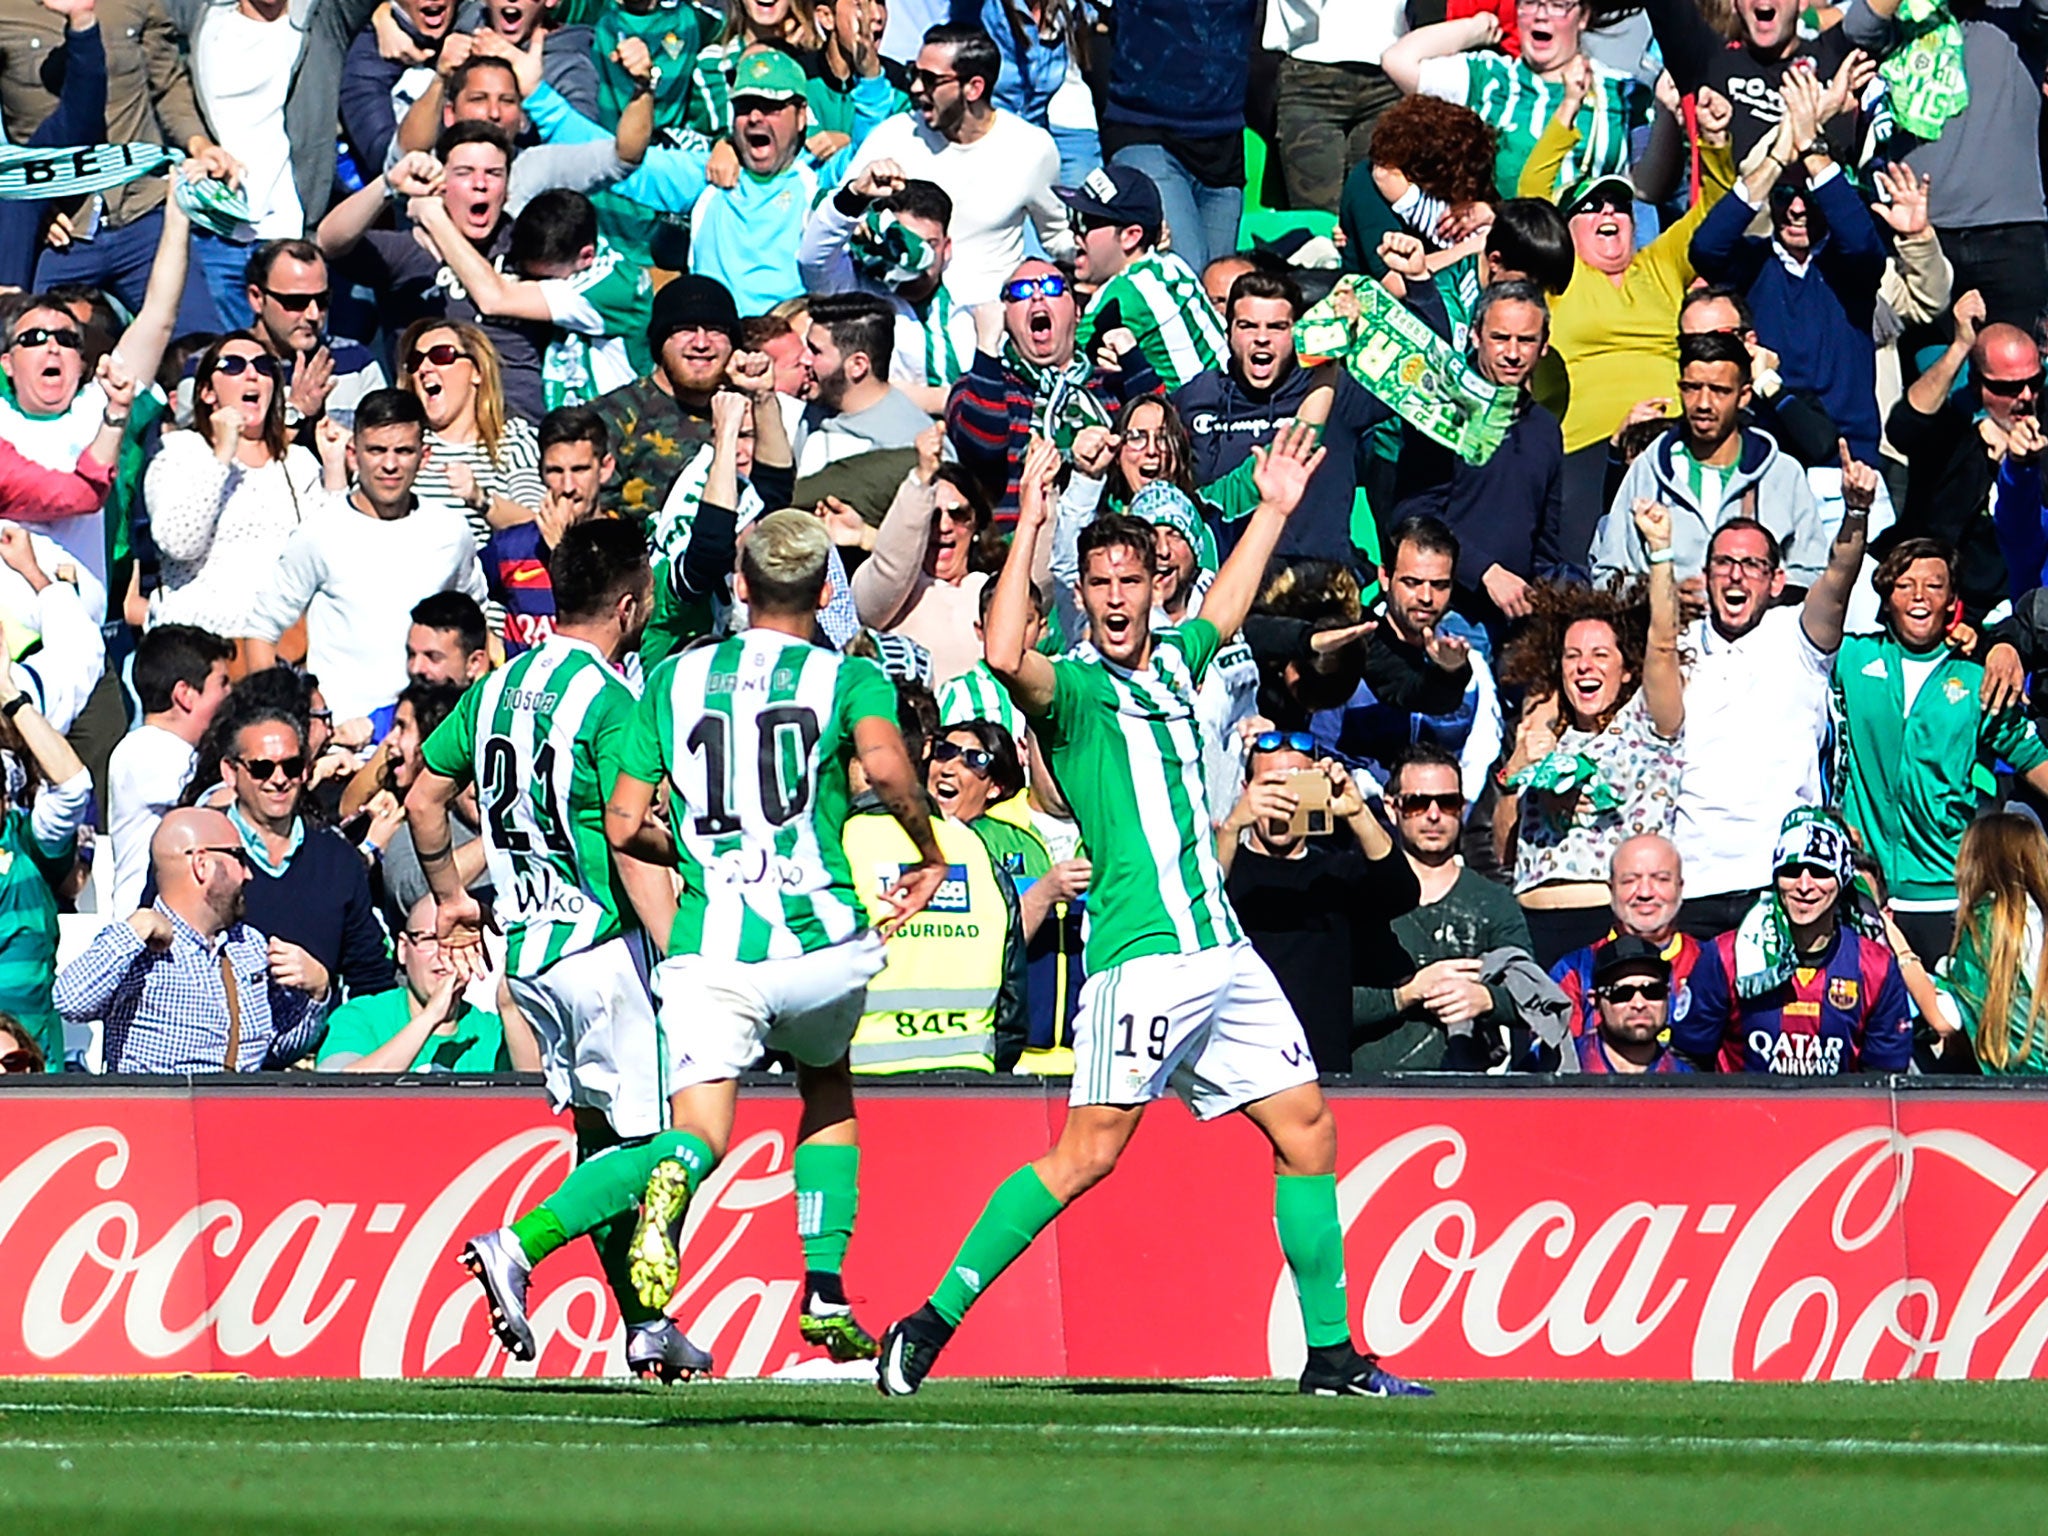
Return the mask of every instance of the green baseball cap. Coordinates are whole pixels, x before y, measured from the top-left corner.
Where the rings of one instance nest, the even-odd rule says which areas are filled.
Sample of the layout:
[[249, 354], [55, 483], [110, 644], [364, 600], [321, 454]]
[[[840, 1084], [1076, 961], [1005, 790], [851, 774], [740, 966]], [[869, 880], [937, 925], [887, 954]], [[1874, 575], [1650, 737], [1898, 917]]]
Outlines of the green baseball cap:
[[806, 100], [807, 78], [801, 65], [788, 54], [772, 48], [764, 48], [744, 56], [738, 63], [730, 93], [731, 98], [756, 97], [779, 101]]

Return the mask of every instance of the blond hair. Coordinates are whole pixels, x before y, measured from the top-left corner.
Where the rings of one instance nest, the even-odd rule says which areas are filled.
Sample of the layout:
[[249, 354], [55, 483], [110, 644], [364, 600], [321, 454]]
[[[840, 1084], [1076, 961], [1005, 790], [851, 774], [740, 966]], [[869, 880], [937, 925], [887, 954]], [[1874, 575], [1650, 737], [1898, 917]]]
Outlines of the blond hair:
[[422, 318], [409, 325], [401, 337], [395, 356], [404, 387], [425, 403], [409, 360], [421, 337], [434, 331], [447, 330], [455, 334], [464, 353], [472, 361], [477, 377], [472, 406], [479, 440], [494, 468], [500, 466], [500, 445], [506, 422], [502, 364], [498, 352], [486, 333], [476, 326], [463, 321], [441, 318]]
[[2048, 838], [2030, 817], [2001, 813], [1979, 818], [1967, 828], [1959, 850], [1956, 873], [1960, 920], [1954, 945], [1972, 944], [1981, 956], [1987, 984], [1974, 1039], [1979, 1058], [1995, 1071], [2008, 1071], [2017, 1041], [2019, 1062], [2024, 1065], [2035, 1049], [2044, 1024], [2043, 1009], [2048, 1003], [2048, 946], [2044, 946], [2031, 986], [2023, 1025], [2013, 1014], [2030, 903], [2048, 919]]
[[749, 586], [749, 607], [760, 612], [801, 613], [815, 611], [829, 576], [830, 539], [820, 518], [797, 509], [782, 509], [759, 518], [747, 531], [740, 552], [740, 569]]

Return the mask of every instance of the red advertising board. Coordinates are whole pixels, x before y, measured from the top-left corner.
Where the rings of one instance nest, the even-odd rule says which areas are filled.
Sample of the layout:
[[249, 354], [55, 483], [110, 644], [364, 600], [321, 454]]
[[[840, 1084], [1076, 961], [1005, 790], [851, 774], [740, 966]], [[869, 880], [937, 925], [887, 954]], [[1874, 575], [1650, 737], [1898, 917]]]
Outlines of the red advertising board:
[[[2016, 1094], [1871, 1089], [1838, 1092], [1362, 1091], [1336, 1097], [1353, 1321], [1367, 1343], [1411, 1375], [1745, 1379], [2036, 1376], [2048, 1330], [2048, 1100]], [[0, 1094], [0, 1374], [232, 1371], [278, 1376], [597, 1375], [621, 1370], [620, 1324], [586, 1244], [548, 1261], [533, 1287], [541, 1360], [516, 1367], [491, 1342], [475, 1288], [452, 1259], [465, 1235], [497, 1225], [552, 1187], [569, 1165], [569, 1130], [519, 1090], [172, 1090]], [[1297, 1312], [1272, 1230], [1270, 1156], [1248, 1124], [1199, 1125], [1171, 1104], [1156, 1108], [1118, 1173], [1079, 1204], [986, 1296], [941, 1367], [956, 1374], [1149, 1377], [1292, 1375], [1302, 1356]], [[864, 1190], [848, 1285], [874, 1327], [922, 1299], [994, 1184], [1044, 1148], [1062, 1116], [1059, 1099], [1028, 1092], [931, 1091], [875, 1093], [863, 1104]], [[795, 1336], [800, 1280], [790, 1167], [794, 1098], [762, 1093], [745, 1100], [733, 1151], [691, 1208], [676, 1314], [731, 1374], [773, 1374], [815, 1356]]]

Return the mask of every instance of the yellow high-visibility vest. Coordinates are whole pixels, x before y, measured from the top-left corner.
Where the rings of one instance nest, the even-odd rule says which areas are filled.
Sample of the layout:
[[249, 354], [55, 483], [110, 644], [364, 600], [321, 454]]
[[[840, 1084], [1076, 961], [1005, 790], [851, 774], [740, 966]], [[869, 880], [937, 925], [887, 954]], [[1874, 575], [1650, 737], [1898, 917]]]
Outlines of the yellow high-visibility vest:
[[[888, 940], [885, 966], [868, 984], [866, 1007], [849, 1050], [853, 1072], [880, 1075], [936, 1070], [994, 1071], [994, 1018], [1004, 974], [1010, 912], [985, 846], [970, 828], [956, 820], [933, 818], [933, 828], [950, 872], [929, 905]], [[879, 898], [917, 858], [915, 849], [892, 815], [862, 814], [847, 818], [841, 834], [851, 873], [874, 922], [888, 916]]]

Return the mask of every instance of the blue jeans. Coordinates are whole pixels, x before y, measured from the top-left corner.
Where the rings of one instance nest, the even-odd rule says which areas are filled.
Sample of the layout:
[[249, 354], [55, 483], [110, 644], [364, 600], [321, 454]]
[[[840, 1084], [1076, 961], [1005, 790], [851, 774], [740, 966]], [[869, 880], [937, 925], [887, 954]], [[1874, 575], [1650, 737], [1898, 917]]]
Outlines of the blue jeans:
[[[62, 250], [44, 249], [37, 263], [34, 282], [39, 290], [65, 283], [85, 283], [108, 290], [132, 313], [140, 310], [164, 225], [161, 211], [154, 211], [119, 228], [104, 225], [90, 242], [76, 241]], [[176, 326], [177, 334], [210, 333], [218, 330], [214, 304], [196, 259], [187, 275]], [[247, 324], [246, 301], [239, 324]]]
[[1216, 188], [1199, 183], [1168, 150], [1157, 144], [1133, 144], [1117, 150], [1110, 162], [1138, 169], [1152, 179], [1159, 190], [1164, 218], [1171, 233], [1171, 247], [1198, 275], [1210, 261], [1236, 251], [1243, 206], [1243, 188]]
[[192, 264], [203, 276], [215, 315], [215, 322], [209, 329], [225, 332], [247, 328], [254, 318], [247, 299], [246, 269], [253, 244], [230, 241], [195, 229], [190, 246]]

